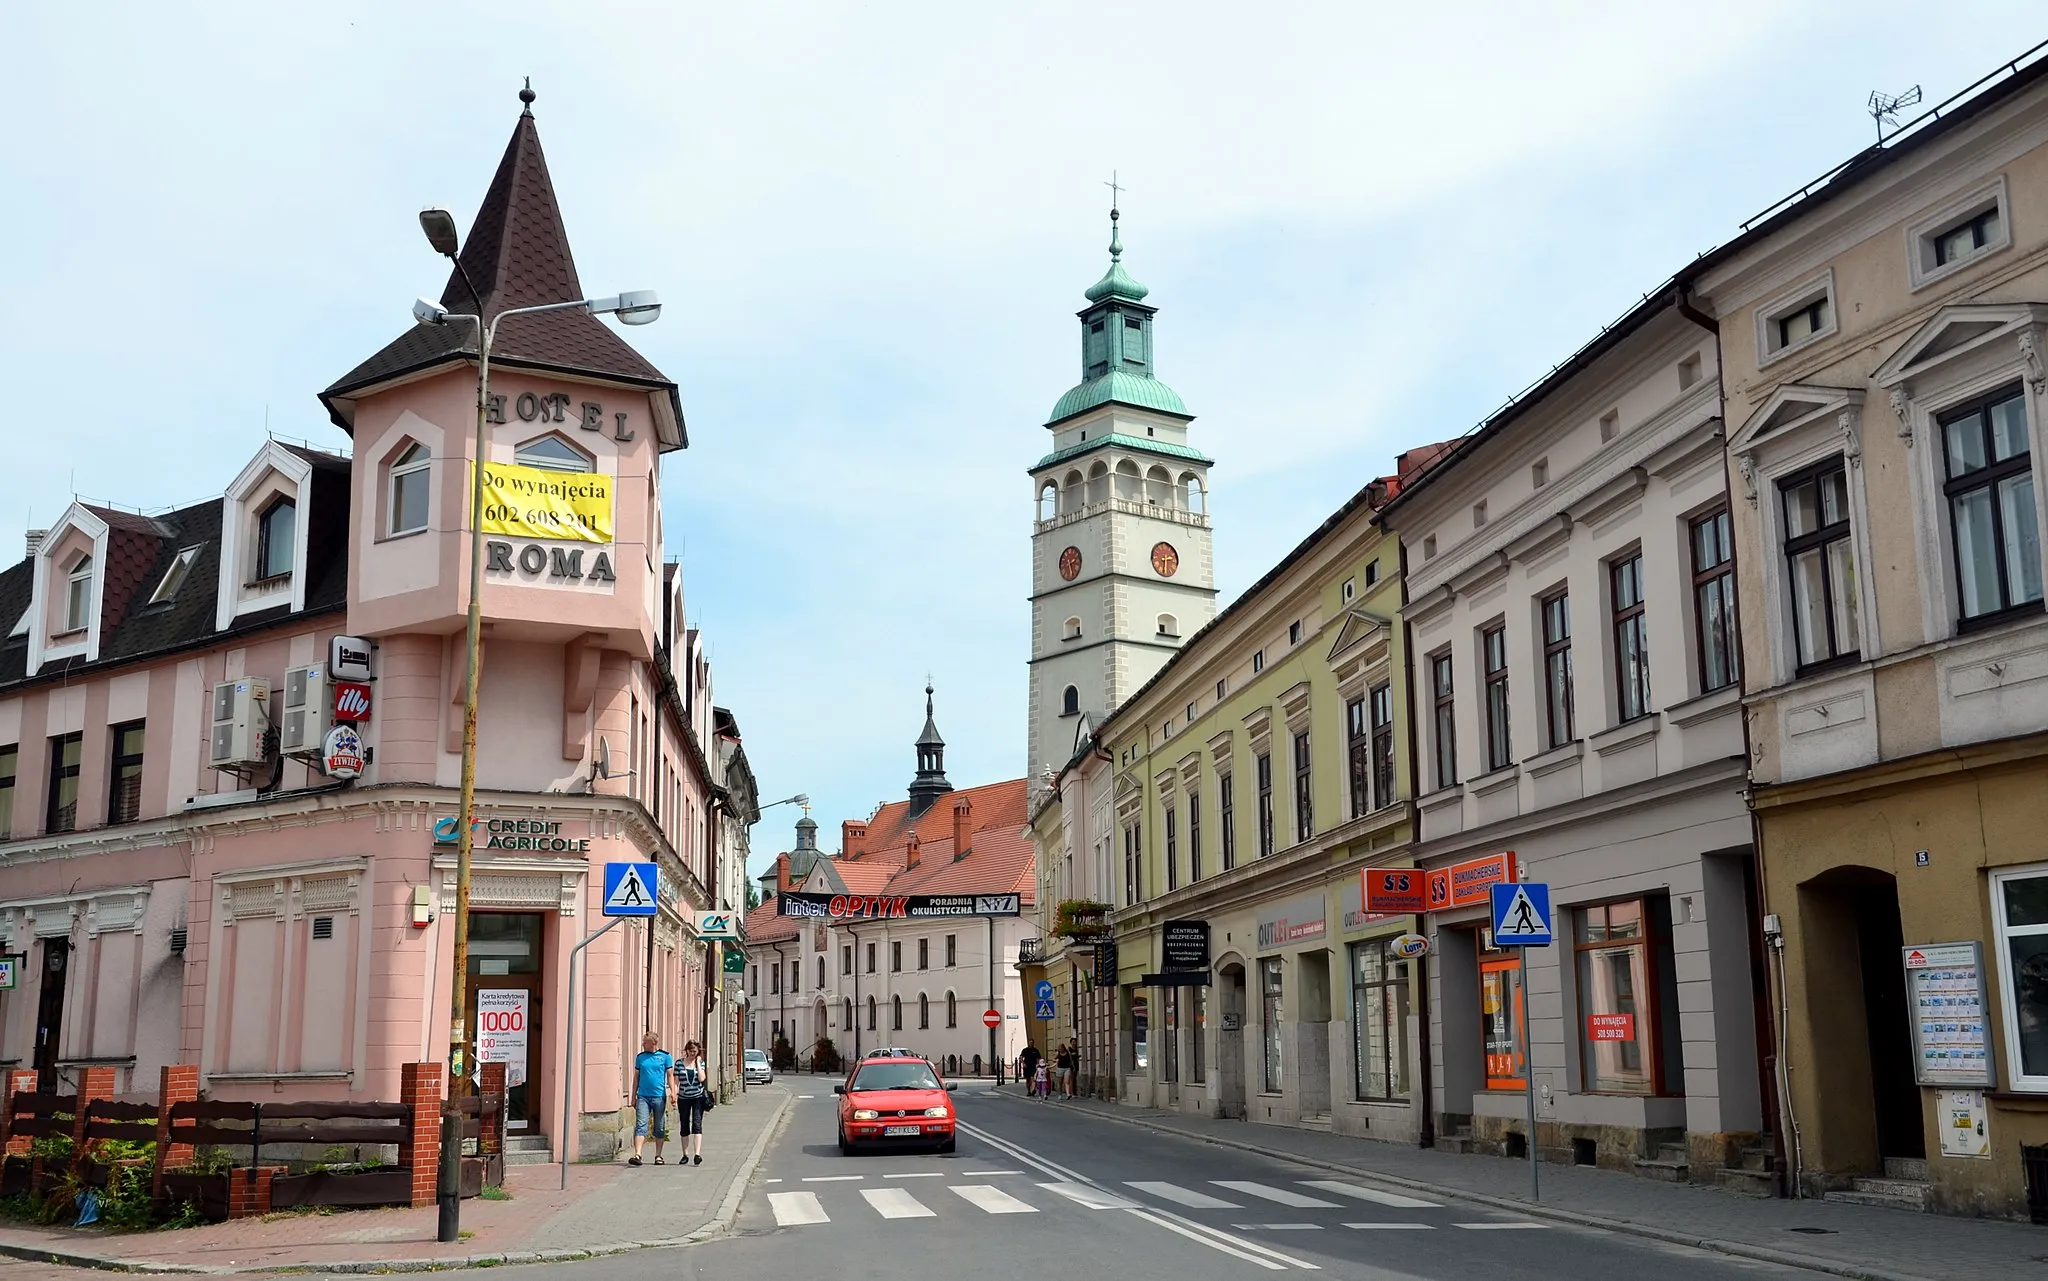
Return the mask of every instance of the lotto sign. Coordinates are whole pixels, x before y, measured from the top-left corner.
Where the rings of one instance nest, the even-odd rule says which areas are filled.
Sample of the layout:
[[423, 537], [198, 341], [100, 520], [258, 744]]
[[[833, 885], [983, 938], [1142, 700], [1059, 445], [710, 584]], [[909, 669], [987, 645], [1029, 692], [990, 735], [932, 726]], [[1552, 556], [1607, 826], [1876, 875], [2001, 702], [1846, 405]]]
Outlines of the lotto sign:
[[350, 722], [359, 722], [369, 719], [371, 712], [371, 690], [368, 684], [360, 682], [337, 682], [333, 684], [334, 700], [334, 717], [337, 721]]
[[525, 1084], [528, 1054], [529, 992], [523, 989], [479, 989], [477, 996], [477, 1063], [502, 1062], [506, 1064], [506, 1080], [508, 1088]]
[[1635, 1040], [1635, 1016], [1631, 1013], [1595, 1014], [1586, 1016], [1588, 1039], [1594, 1042], [1631, 1042]]
[[1366, 868], [1360, 872], [1365, 912], [1371, 913], [1398, 914], [1418, 913], [1427, 910], [1427, 874], [1417, 869], [1396, 869]]

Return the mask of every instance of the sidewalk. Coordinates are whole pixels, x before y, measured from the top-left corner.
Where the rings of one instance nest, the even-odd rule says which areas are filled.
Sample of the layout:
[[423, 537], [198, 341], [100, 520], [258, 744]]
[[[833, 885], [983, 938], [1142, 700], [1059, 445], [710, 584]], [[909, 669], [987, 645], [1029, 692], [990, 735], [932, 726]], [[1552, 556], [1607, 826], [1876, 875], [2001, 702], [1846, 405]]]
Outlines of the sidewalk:
[[[1345, 1172], [1543, 1217], [1870, 1281], [1954, 1281], [1958, 1278], [2048, 1277], [2048, 1228], [1997, 1220], [1977, 1220], [1809, 1200], [1756, 1199], [1710, 1187], [1669, 1184], [1589, 1167], [1544, 1164], [1540, 1169], [1541, 1202], [1529, 1203], [1527, 1163], [1488, 1156], [1470, 1156], [1284, 1127], [1191, 1116], [1079, 1098], [1055, 1105], [1070, 1111]], [[999, 1095], [1034, 1108], [1054, 1106], [1027, 1102], [1019, 1088], [1004, 1088]]]
[[730, 1225], [749, 1181], [789, 1105], [790, 1092], [780, 1085], [752, 1088], [736, 1102], [716, 1107], [707, 1118], [703, 1166], [601, 1165], [570, 1165], [564, 1191], [559, 1165], [509, 1167], [506, 1173], [507, 1200], [468, 1199], [461, 1206], [462, 1241], [436, 1243], [437, 1207], [281, 1214], [175, 1231], [123, 1233], [33, 1227], [0, 1220], [0, 1256], [130, 1272], [258, 1273], [285, 1268], [301, 1271], [390, 1272], [583, 1258], [660, 1245], [682, 1245], [714, 1235]]

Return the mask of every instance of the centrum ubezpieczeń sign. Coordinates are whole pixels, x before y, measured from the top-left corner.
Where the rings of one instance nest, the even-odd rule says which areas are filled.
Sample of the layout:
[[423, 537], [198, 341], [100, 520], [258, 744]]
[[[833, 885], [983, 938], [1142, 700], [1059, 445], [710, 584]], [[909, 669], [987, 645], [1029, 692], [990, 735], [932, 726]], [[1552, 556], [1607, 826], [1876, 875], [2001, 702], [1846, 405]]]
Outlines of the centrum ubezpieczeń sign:
[[614, 541], [614, 477], [597, 472], [564, 472], [518, 465], [484, 462], [482, 532], [524, 538], [579, 541], [608, 544]]
[[956, 917], [1005, 917], [1021, 915], [1020, 894], [904, 895], [858, 895], [791, 892], [777, 896], [779, 916], [837, 919], [922, 919]]

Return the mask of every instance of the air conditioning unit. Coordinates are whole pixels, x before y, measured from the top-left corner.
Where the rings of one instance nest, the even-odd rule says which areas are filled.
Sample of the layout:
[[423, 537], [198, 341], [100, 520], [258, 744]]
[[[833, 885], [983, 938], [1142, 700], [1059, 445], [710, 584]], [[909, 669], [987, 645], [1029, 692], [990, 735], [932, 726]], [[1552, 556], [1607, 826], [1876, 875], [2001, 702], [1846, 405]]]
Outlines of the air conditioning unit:
[[324, 663], [286, 669], [282, 691], [282, 704], [279, 714], [280, 752], [290, 756], [318, 755], [322, 750], [327, 729], [328, 688]]
[[270, 690], [268, 681], [261, 678], [245, 678], [218, 683], [213, 687], [209, 763], [214, 768], [232, 770], [263, 763], [265, 757], [262, 743], [269, 726], [268, 703]]

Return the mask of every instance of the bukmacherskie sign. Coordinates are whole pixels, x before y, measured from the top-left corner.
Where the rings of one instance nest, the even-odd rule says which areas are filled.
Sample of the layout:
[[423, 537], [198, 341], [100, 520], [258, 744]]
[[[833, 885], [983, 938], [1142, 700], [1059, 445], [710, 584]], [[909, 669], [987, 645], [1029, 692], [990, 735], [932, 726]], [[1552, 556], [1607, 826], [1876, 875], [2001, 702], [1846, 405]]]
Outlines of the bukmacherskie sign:
[[966, 895], [860, 895], [787, 892], [777, 897], [779, 916], [858, 920], [946, 918], [951, 917], [1008, 917], [1022, 915], [1020, 894]]

